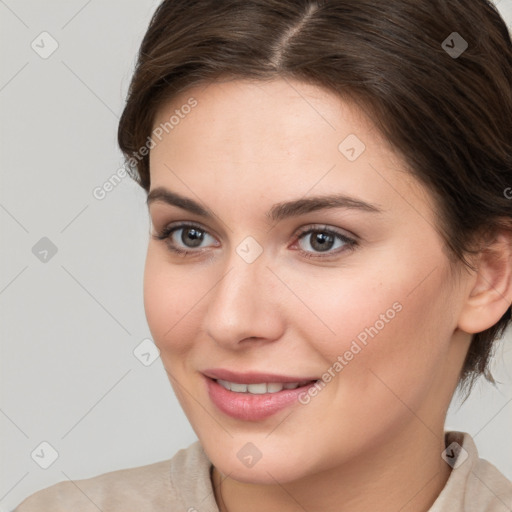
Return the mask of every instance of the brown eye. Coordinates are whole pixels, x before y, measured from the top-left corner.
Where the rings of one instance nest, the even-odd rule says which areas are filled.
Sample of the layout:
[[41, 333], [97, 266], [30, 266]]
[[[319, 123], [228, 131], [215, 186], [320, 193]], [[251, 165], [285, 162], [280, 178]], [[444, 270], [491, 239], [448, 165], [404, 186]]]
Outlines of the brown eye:
[[156, 235], [153, 235], [153, 238], [165, 241], [166, 244], [171, 251], [182, 255], [203, 252], [202, 249], [207, 247], [201, 246], [202, 242], [208, 239], [208, 237], [215, 240], [207, 231], [196, 225], [183, 223], [178, 225], [169, 225]]
[[[187, 247], [198, 247], [201, 243], [204, 238], [205, 232], [197, 229], [194, 227], [187, 228], [181, 228], [175, 231], [183, 231], [180, 237], [180, 241]], [[189, 246], [189, 241], [192, 243]]]
[[327, 234], [324, 232], [317, 231], [315, 232], [311, 232], [308, 236], [308, 241], [310, 246], [316, 251], [327, 251], [332, 248], [335, 241], [335, 237], [331, 234]]
[[307, 257], [322, 257], [333, 256], [338, 254], [357, 245], [357, 241], [341, 233], [333, 230], [322, 227], [316, 227], [301, 232], [298, 236], [298, 244], [303, 254]]

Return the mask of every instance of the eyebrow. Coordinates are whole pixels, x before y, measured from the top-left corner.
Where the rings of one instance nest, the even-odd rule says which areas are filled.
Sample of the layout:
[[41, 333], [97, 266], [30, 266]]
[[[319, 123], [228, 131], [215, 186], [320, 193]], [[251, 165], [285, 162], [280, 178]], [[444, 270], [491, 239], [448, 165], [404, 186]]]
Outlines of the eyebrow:
[[[316, 196], [278, 203], [273, 205], [266, 215], [271, 221], [279, 221], [288, 218], [305, 214], [319, 210], [335, 208], [341, 208], [357, 210], [368, 212], [381, 213], [382, 211], [378, 206], [343, 194], [331, 194], [333, 195]], [[157, 187], [148, 194], [146, 202], [147, 206], [154, 202], [161, 202], [178, 207], [192, 213], [212, 220], [216, 215], [209, 209], [204, 207], [195, 201], [178, 194], [162, 187]]]

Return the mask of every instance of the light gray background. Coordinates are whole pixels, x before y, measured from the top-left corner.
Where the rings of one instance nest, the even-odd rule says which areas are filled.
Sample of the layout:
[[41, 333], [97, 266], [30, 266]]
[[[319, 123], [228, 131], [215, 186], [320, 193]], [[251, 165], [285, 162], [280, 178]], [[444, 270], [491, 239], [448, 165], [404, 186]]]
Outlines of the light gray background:
[[[113, 470], [147, 464], [172, 457], [174, 453], [197, 439], [175, 397], [159, 358], [146, 367], [132, 351], [150, 335], [145, 318], [142, 295], [143, 271], [149, 226], [144, 192], [127, 177], [101, 201], [91, 194], [122, 166], [123, 160], [116, 144], [117, 126], [140, 42], [159, 0], [50, 0], [0, 0], [0, 50], [3, 58], [0, 73], [1, 164], [0, 213], [1, 238], [0, 291], [1, 322], [0, 483], [0, 512], [10, 510], [28, 495], [61, 480], [85, 478]], [[482, 380], [462, 408], [453, 401], [445, 428], [472, 433], [482, 456], [492, 462], [512, 480], [512, 344], [509, 332], [497, 350], [494, 374], [502, 383], [497, 390]], [[46, 30], [60, 45], [50, 57], [43, 59], [30, 45]], [[57, 247], [57, 254], [42, 263], [31, 250], [45, 236]], [[46, 441], [55, 448], [59, 456], [47, 470], [41, 468], [50, 452], [39, 444]], [[508, 24], [512, 27], [512, 0], [500, 0], [497, 4]]]

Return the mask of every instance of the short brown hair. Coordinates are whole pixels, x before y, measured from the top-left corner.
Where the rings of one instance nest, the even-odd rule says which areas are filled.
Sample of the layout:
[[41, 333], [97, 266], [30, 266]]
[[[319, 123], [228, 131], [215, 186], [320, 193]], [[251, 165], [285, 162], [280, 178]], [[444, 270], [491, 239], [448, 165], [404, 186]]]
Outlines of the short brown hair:
[[[119, 123], [118, 142], [134, 178], [148, 193], [150, 185], [149, 155], [140, 156], [139, 152], [152, 132], [155, 115], [163, 104], [188, 88], [223, 77], [268, 80], [282, 77], [296, 79], [323, 87], [351, 99], [371, 117], [391, 145], [403, 156], [411, 171], [430, 191], [435, 199], [438, 228], [452, 257], [469, 265], [467, 258], [479, 233], [493, 234], [497, 229], [507, 229], [512, 218], [512, 203], [504, 192], [512, 183], [512, 44], [508, 29], [494, 5], [485, 0], [283, 0], [164, 0], [156, 10], [141, 45], [126, 104]], [[491, 383], [495, 382], [488, 368], [495, 340], [501, 337], [511, 317], [511, 307], [493, 327], [474, 335], [459, 378], [459, 386], [470, 392], [477, 377], [483, 374]]]

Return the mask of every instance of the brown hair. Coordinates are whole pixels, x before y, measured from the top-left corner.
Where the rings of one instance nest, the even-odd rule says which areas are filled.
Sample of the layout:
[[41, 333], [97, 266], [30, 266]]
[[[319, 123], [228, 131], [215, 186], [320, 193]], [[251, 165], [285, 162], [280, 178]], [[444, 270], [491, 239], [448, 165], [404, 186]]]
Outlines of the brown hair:
[[[411, 171], [431, 192], [436, 202], [439, 229], [453, 258], [469, 265], [466, 256], [474, 251], [473, 243], [483, 231], [490, 235], [500, 228], [509, 229], [512, 212], [512, 203], [504, 192], [512, 183], [512, 44], [507, 27], [493, 4], [485, 0], [299, 0], [165, 0], [157, 7], [141, 45], [125, 108], [119, 123], [118, 142], [134, 179], [148, 192], [150, 187], [149, 154], [141, 152], [152, 132], [155, 114], [163, 104], [188, 88], [224, 77], [267, 80], [283, 77], [297, 79], [321, 86], [353, 100], [371, 117], [388, 141], [403, 156]], [[495, 341], [501, 336], [511, 317], [511, 307], [493, 327], [474, 335], [460, 375], [459, 386], [470, 392], [478, 376], [482, 375], [495, 384], [488, 367]]]

